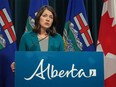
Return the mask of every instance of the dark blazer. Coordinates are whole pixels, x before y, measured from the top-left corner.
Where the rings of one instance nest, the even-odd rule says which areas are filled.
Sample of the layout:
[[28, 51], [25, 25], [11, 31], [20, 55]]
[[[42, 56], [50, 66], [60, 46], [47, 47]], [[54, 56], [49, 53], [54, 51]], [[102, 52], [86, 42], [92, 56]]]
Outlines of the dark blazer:
[[[35, 33], [31, 31], [32, 32], [28, 32], [24, 33], [21, 39], [19, 47], [19, 51], [41, 51], [40, 48], [39, 39], [38, 41], [37, 33]], [[64, 43], [62, 38], [60, 34], [56, 34], [55, 36], [49, 36], [48, 43], [48, 51], [64, 51]]]

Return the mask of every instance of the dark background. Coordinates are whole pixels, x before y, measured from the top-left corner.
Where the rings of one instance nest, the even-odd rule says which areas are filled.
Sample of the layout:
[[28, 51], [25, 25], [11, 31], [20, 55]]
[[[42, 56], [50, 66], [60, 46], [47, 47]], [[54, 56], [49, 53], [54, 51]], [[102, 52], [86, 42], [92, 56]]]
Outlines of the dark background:
[[[29, 8], [30, 0], [9, 0], [9, 2], [11, 10], [12, 17], [13, 23], [14, 24], [17, 38], [17, 46], [19, 45], [20, 39], [25, 30], [26, 23], [28, 15], [28, 12]], [[100, 21], [102, 9], [103, 4], [103, 0], [83, 0], [85, 5], [86, 13], [87, 13], [88, 21], [92, 36], [94, 43], [96, 46], [98, 36]], [[55, 10], [57, 14], [57, 18], [58, 22], [56, 29], [58, 33], [60, 33], [62, 36], [63, 34], [64, 25], [65, 21], [66, 15], [68, 3], [69, 0], [47, 0], [49, 1], [49, 5], [53, 7]]]

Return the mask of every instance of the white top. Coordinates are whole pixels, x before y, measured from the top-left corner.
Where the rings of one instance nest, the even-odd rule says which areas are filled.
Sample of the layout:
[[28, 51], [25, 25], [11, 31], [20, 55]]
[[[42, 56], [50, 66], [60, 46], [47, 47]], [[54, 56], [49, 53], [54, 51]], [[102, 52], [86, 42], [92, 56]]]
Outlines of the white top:
[[44, 39], [39, 41], [41, 51], [48, 51], [48, 38], [46, 38]]

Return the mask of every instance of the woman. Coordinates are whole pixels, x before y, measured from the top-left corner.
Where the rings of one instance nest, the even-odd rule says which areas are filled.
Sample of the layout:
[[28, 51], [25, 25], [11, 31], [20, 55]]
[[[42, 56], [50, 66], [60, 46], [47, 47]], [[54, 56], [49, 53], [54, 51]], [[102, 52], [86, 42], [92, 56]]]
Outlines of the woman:
[[[29, 32], [24, 33], [24, 34], [21, 39], [19, 47], [19, 51], [64, 51], [64, 45], [63, 40], [60, 34], [57, 33], [55, 29], [56, 23], [56, 14], [52, 7], [45, 5], [47, 6], [44, 6], [41, 8], [40, 9], [37, 13], [36, 17], [35, 18], [35, 25], [33, 30]], [[15, 66], [15, 63], [14, 61], [11, 65], [11, 68], [14, 73]]]
[[47, 6], [44, 6], [38, 11], [36, 16], [35, 19], [35, 24], [34, 29], [30, 32], [25, 33], [22, 37], [20, 42], [19, 49], [21, 51], [64, 51], [64, 45], [62, 37], [61, 38], [60, 34], [57, 33], [55, 29], [56, 23], [56, 16], [55, 12], [52, 7], [45, 5]]

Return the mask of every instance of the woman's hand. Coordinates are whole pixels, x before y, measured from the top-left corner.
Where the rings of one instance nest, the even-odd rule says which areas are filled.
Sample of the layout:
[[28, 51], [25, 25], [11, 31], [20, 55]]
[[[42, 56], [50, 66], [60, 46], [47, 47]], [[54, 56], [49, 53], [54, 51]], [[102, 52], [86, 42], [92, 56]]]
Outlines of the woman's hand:
[[15, 63], [14, 61], [11, 65], [12, 72], [15, 72]]

